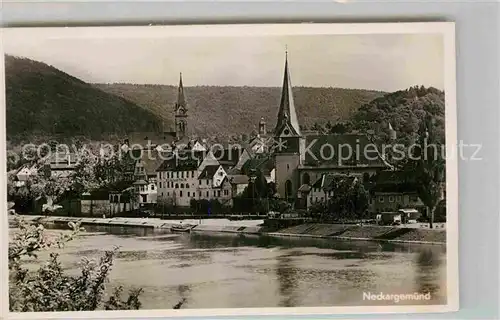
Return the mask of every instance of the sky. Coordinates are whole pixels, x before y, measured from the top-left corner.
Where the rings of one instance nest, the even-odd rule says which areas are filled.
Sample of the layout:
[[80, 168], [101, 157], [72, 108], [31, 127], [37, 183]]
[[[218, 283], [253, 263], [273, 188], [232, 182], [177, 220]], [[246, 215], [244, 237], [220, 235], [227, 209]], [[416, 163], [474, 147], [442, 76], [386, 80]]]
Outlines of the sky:
[[182, 71], [184, 86], [211, 85], [254, 86], [280, 87], [282, 82], [285, 54], [287, 50], [292, 83], [295, 86], [332, 87], [366, 89], [385, 91], [396, 91], [416, 85], [432, 86], [444, 90], [444, 52], [443, 37], [438, 34], [375, 34], [353, 35], [234, 36], [189, 36], [139, 37], [136, 33], [129, 37], [106, 36], [106, 28], [97, 36], [82, 37], [61, 28], [62, 36], [54, 29], [39, 28], [36, 32], [29, 29], [4, 29], [3, 45], [6, 54], [25, 57], [46, 63], [87, 82], [98, 83], [124, 83], [177, 85]]

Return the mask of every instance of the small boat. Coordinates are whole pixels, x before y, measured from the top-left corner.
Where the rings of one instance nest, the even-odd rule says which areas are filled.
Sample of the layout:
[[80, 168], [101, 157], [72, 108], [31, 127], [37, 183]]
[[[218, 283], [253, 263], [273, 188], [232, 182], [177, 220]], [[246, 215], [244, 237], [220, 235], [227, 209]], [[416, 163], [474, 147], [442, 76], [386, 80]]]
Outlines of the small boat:
[[194, 226], [190, 225], [175, 225], [170, 228], [171, 232], [190, 232], [191, 230]]

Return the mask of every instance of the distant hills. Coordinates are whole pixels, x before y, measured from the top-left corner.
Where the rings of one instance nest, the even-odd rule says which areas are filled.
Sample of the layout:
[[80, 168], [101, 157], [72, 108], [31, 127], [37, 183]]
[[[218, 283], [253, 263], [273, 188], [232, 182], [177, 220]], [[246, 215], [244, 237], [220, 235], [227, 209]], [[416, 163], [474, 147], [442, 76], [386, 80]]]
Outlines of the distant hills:
[[34, 139], [80, 137], [91, 139], [101, 139], [109, 135], [118, 134], [123, 134], [131, 130], [155, 131], [161, 129], [161, 122], [156, 115], [128, 100], [105, 92], [83, 81], [46, 64], [28, 59], [6, 55], [5, 59], [6, 81], [6, 117], [7, 139], [12, 143]]
[[[15, 143], [37, 137], [43, 139], [84, 137], [93, 140], [105, 140], [109, 137], [122, 136], [131, 131], [150, 132], [173, 128], [173, 106], [176, 99], [177, 87], [164, 85], [110, 84], [90, 84], [41, 62], [6, 55], [7, 135], [9, 142]], [[351, 122], [355, 128], [361, 125], [376, 126], [385, 126], [387, 122], [404, 135], [414, 132], [424, 113], [429, 112], [435, 116], [437, 126], [444, 129], [444, 92], [431, 88], [415, 87], [392, 93], [355, 89], [294, 87], [294, 97], [300, 124], [308, 128], [316, 124], [321, 125]], [[270, 132], [274, 127], [279, 104], [281, 87], [246, 87], [186, 86], [185, 91], [188, 103], [189, 128], [193, 134], [225, 137], [242, 134], [248, 134], [257, 129], [258, 123], [263, 116]], [[185, 85], [189, 83], [189, 78], [184, 78]]]
[[[257, 87], [203, 86], [191, 87], [185, 86], [189, 112], [189, 126], [192, 133], [202, 135], [231, 135], [244, 133], [248, 134], [257, 129], [258, 123], [262, 117], [266, 120], [268, 130], [273, 130], [276, 121], [281, 91], [281, 87]], [[294, 87], [294, 98], [300, 124], [309, 127], [316, 123], [325, 124], [328, 120], [333, 121], [349, 119], [357, 110], [360, 106], [384, 94], [383, 92], [353, 89], [329, 88]], [[127, 99], [164, 119], [166, 126], [171, 126], [173, 122], [173, 106], [176, 99], [177, 87], [164, 85], [110, 84], [95, 84], [96, 88]], [[188, 79], [184, 78], [184, 84], [188, 83]]]

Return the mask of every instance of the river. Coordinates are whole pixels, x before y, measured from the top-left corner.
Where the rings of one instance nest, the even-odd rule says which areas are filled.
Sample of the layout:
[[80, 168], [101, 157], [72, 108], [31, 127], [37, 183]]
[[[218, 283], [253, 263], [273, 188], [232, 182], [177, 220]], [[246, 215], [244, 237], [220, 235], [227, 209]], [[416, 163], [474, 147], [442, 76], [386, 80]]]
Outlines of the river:
[[446, 250], [444, 246], [432, 245], [396, 244], [356, 241], [341, 241], [321, 239], [301, 239], [229, 234], [177, 234], [165, 233], [159, 234], [151, 229], [96, 226], [85, 226], [86, 232], [60, 250], [60, 259], [67, 272], [73, 274], [78, 272], [78, 264], [83, 256], [96, 257], [116, 246], [121, 247], [111, 272], [109, 290], [118, 285], [128, 288], [143, 288], [141, 299], [144, 309], [169, 309], [182, 299], [186, 301], [182, 308], [224, 308], [377, 305], [394, 304], [390, 301], [363, 300], [363, 293], [407, 294], [417, 292], [431, 294], [431, 300], [418, 300], [399, 302], [399, 304], [446, 304]]

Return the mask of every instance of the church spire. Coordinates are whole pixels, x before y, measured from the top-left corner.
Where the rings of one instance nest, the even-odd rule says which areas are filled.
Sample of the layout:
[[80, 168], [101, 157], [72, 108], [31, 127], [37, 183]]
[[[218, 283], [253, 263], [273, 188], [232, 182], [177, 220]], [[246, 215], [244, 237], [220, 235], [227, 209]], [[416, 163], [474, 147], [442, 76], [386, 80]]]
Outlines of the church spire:
[[182, 73], [180, 73], [180, 78], [179, 82], [178, 91], [177, 101], [175, 104], [175, 128], [176, 138], [181, 139], [186, 136], [187, 130], [187, 105], [185, 96], [184, 91], [182, 79]]
[[177, 101], [175, 106], [176, 110], [182, 107], [185, 109], [186, 109], [186, 100], [185, 98], [183, 85], [182, 78], [182, 73], [180, 73], [180, 78], [179, 82], [178, 91]]
[[288, 63], [288, 49], [285, 52], [285, 62], [284, 75], [281, 96], [280, 105], [278, 115], [277, 123], [275, 129], [275, 134], [279, 135], [284, 128], [288, 126], [294, 135], [300, 135], [300, 131], [294, 103], [292, 87], [290, 73]]

